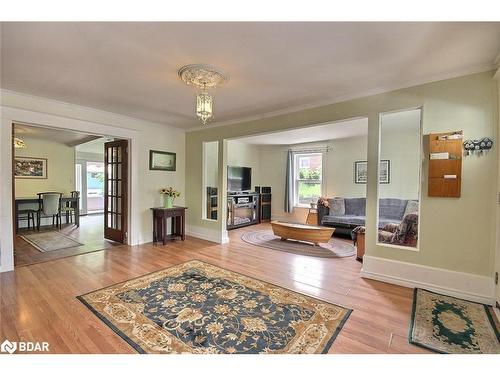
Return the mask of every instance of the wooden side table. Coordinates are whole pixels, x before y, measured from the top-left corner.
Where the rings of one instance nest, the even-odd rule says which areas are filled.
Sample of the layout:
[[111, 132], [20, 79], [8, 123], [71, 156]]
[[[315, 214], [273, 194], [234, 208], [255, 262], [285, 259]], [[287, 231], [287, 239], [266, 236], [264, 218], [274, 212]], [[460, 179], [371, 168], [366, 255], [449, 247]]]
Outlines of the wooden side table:
[[[181, 240], [185, 241], [185, 211], [187, 207], [174, 206], [173, 208], [162, 208], [164, 207], [150, 208], [153, 212], [153, 241], [155, 242], [162, 241], [164, 246], [168, 240], [172, 240], [177, 237], [181, 237]], [[167, 236], [167, 219], [171, 217], [171, 234]]]
[[315, 205], [314, 207], [310, 207], [308, 213], [306, 221], [306, 224], [311, 225], [315, 225], [315, 226], [319, 225], [318, 220], [318, 213], [317, 208]]

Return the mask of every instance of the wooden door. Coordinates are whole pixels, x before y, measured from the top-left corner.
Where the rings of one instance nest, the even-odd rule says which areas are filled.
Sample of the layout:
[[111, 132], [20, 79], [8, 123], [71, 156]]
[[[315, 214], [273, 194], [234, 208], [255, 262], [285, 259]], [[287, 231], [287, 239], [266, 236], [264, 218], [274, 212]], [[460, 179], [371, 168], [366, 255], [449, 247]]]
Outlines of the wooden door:
[[119, 141], [108, 142], [104, 144], [105, 165], [105, 173], [104, 180], [105, 184], [104, 203], [104, 238], [123, 243], [127, 243], [127, 223], [128, 211], [127, 206], [128, 180], [127, 176], [128, 168], [128, 141], [124, 140], [117, 140]]

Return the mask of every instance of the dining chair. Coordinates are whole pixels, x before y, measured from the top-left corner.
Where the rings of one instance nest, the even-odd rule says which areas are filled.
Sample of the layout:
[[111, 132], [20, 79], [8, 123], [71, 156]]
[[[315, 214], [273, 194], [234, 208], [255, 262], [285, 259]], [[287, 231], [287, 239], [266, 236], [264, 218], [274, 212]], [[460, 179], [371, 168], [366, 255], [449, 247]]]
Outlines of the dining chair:
[[17, 211], [17, 215], [18, 221], [23, 220], [27, 220], [28, 228], [29, 231], [31, 228], [31, 221], [33, 225], [33, 229], [37, 228], [36, 227], [35, 222], [35, 218], [36, 210], [34, 209], [23, 209]]
[[38, 197], [39, 207], [37, 211], [37, 230], [40, 230], [40, 222], [42, 218], [52, 217], [52, 226], [56, 225], [57, 227], [61, 228], [61, 207], [62, 193], [56, 192], [44, 192], [42, 193], [37, 193]]
[[70, 192], [71, 198], [76, 198], [76, 200], [67, 203], [67, 205], [62, 207], [62, 212], [66, 214], [66, 223], [70, 223], [69, 222], [73, 223], [73, 217], [75, 217], [75, 223], [76, 221], [76, 209], [80, 195], [80, 191], [72, 191]]

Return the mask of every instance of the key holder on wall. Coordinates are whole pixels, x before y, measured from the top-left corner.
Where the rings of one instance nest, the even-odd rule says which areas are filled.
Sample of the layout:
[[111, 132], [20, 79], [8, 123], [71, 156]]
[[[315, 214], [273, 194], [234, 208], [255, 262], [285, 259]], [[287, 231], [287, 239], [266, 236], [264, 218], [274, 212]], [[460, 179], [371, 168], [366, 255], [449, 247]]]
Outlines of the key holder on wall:
[[487, 152], [491, 149], [493, 145], [493, 141], [491, 138], [485, 137], [484, 138], [472, 140], [466, 140], [463, 144], [463, 146], [465, 150], [465, 154], [468, 156], [472, 154], [477, 153], [478, 155], [482, 155]]

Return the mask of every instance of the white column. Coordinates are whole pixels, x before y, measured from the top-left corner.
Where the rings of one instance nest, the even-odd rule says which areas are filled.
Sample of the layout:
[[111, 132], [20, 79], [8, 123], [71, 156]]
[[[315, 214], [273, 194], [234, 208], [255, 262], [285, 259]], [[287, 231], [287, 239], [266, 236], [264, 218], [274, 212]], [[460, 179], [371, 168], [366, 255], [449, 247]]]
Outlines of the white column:
[[13, 236], [12, 196], [12, 120], [3, 118], [2, 117], [0, 131], [0, 272], [10, 271], [14, 269]]

